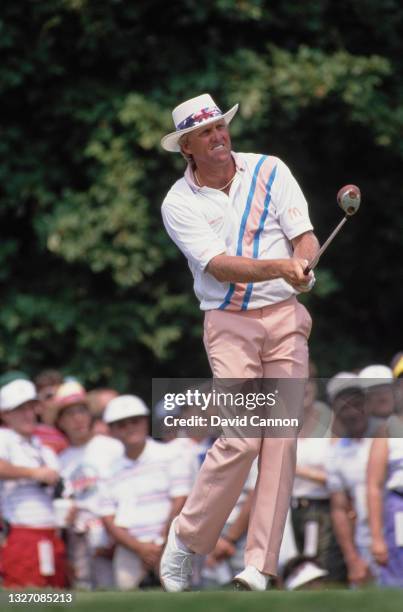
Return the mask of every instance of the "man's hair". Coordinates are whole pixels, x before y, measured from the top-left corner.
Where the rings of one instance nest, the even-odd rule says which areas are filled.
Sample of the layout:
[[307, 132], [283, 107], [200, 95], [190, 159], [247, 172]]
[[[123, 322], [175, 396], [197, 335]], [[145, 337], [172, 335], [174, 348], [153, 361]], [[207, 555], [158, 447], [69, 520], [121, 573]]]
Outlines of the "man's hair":
[[47, 369], [42, 371], [35, 377], [34, 381], [35, 387], [36, 385], [37, 390], [43, 389], [44, 387], [51, 386], [58, 386], [62, 384], [64, 380], [64, 378], [61, 372], [57, 370], [53, 369]]
[[189, 163], [193, 163], [193, 159], [192, 155], [190, 155], [186, 154], [183, 150], [183, 145], [187, 139], [188, 138], [188, 134], [185, 134], [181, 136], [179, 140], [180, 152], [182, 156], [188, 164]]

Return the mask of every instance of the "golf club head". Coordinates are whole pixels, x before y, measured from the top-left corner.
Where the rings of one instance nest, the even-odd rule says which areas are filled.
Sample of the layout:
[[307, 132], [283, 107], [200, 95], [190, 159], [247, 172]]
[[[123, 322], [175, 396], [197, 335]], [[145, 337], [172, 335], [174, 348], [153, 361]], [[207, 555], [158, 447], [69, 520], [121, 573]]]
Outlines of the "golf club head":
[[361, 200], [361, 193], [359, 187], [355, 185], [350, 184], [342, 187], [338, 192], [337, 196], [337, 200], [338, 204], [347, 216], [351, 216], [355, 214], [358, 210], [360, 206]]

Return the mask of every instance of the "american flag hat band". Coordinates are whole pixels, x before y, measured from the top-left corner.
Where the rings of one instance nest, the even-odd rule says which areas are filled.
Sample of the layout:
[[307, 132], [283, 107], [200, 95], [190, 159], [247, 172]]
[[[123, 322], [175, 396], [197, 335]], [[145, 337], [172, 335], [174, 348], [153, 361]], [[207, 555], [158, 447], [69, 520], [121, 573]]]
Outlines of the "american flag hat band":
[[228, 125], [238, 110], [238, 103], [224, 114], [209, 94], [203, 94], [184, 102], [175, 108], [172, 113], [173, 120], [176, 130], [168, 134], [161, 139], [161, 144], [164, 149], [171, 152], [180, 152], [179, 140], [182, 135], [200, 127], [218, 120], [222, 117]]

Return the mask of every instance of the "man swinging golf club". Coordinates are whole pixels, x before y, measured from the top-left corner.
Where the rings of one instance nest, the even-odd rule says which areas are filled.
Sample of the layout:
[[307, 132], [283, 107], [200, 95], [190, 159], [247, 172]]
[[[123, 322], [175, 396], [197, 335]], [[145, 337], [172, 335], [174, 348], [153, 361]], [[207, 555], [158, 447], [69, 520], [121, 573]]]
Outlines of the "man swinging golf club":
[[[174, 109], [173, 118], [176, 130], [162, 138], [161, 145], [168, 151], [182, 153], [188, 163], [183, 177], [172, 186], [162, 205], [162, 216], [168, 234], [187, 258], [194, 280], [195, 292], [205, 313], [204, 342], [215, 379], [304, 378], [308, 375], [308, 339], [311, 327], [311, 319], [306, 308], [295, 299], [298, 292], [310, 290], [314, 282], [313, 272], [303, 273], [318, 251], [318, 242], [312, 231], [307, 203], [299, 186], [285, 163], [275, 156], [232, 152], [228, 125], [238, 110], [238, 104], [223, 114], [209, 94], [203, 94], [181, 104]], [[294, 477], [296, 438], [250, 437], [220, 437], [207, 454], [193, 489], [181, 513], [172, 523], [160, 567], [161, 582], [167, 591], [183, 591], [190, 586], [191, 564], [194, 553], [206, 554], [213, 550], [223, 526], [239, 495], [254, 458], [259, 455], [259, 475], [252, 503], [245, 555], [245, 569], [233, 579], [237, 585], [250, 590], [266, 590], [270, 575], [276, 575], [278, 557]]]

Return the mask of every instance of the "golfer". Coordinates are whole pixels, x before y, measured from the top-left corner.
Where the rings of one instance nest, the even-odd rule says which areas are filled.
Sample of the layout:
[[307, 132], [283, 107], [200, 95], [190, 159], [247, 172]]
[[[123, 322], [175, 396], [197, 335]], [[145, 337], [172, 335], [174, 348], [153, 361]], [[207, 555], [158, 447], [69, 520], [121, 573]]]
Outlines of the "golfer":
[[[305, 307], [296, 300], [296, 293], [310, 289], [314, 282], [313, 272], [303, 275], [308, 261], [316, 255], [318, 246], [309, 217], [307, 203], [300, 188], [285, 163], [271, 155], [233, 153], [228, 125], [238, 110], [238, 104], [223, 114], [209, 94], [203, 94], [181, 104], [174, 109], [173, 118], [176, 130], [162, 138], [161, 145], [168, 151], [181, 153], [188, 162], [184, 176], [173, 185], [162, 203], [162, 216], [167, 232], [187, 259], [194, 278], [194, 289], [204, 315], [204, 342], [214, 377], [218, 379], [303, 378], [308, 375], [308, 339], [311, 327], [311, 319]], [[259, 591], [267, 589], [269, 576], [277, 574], [277, 561], [294, 478], [296, 445], [295, 438], [246, 437], [220, 437], [208, 452], [192, 491], [181, 513], [172, 523], [160, 567], [161, 582], [167, 591], [181, 591], [189, 588], [193, 553], [206, 554], [213, 550], [227, 518], [238, 498], [255, 457], [259, 455], [259, 474], [253, 498], [245, 554], [245, 569], [233, 579], [239, 588]]]

